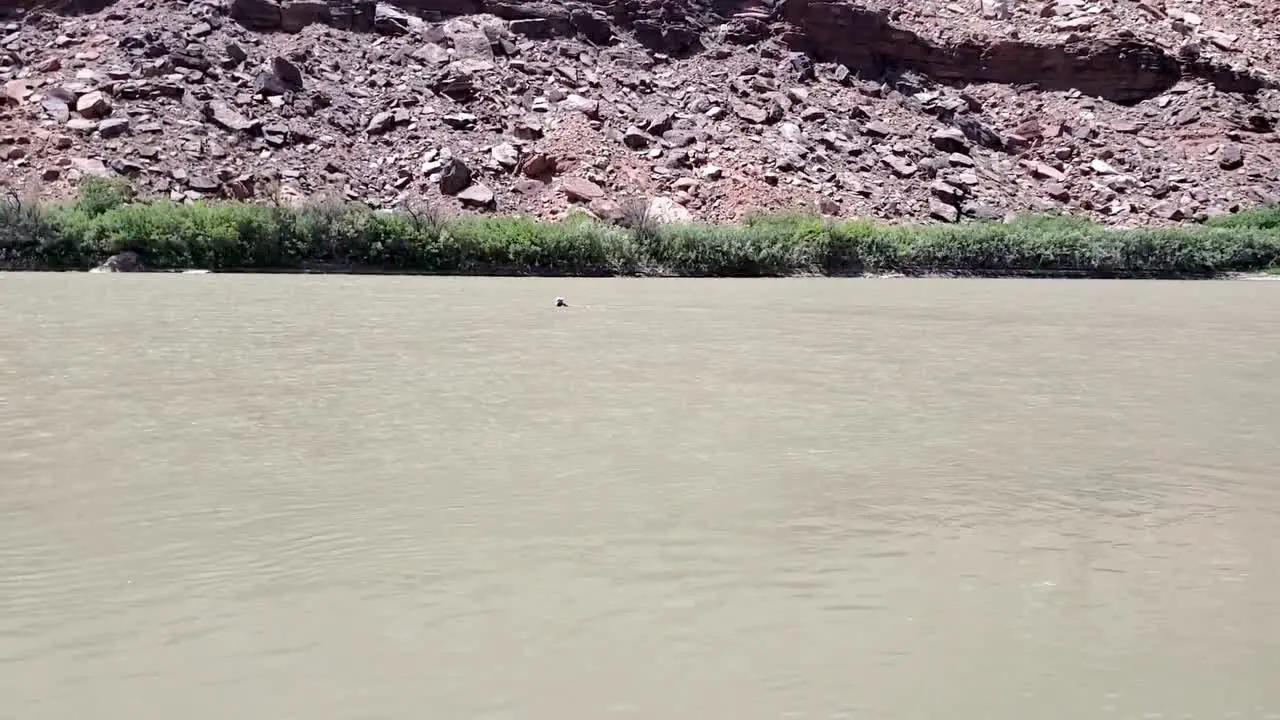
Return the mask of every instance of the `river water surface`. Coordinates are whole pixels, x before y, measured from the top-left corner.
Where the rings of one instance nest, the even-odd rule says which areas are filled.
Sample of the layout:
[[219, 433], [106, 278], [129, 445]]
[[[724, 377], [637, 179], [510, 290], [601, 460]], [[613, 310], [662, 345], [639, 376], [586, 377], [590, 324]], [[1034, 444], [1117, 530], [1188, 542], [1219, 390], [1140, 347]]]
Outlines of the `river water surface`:
[[0, 275], [0, 718], [149, 720], [438, 718], [881, 719], [1280, 718], [1280, 283], [969, 280], [580, 280], [306, 276]]

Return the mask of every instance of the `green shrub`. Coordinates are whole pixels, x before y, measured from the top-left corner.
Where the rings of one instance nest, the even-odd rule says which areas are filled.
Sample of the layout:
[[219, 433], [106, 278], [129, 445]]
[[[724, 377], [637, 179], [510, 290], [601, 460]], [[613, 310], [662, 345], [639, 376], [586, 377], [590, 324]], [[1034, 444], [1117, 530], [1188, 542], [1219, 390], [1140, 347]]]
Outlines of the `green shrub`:
[[444, 237], [453, 261], [443, 270], [484, 271], [502, 268], [518, 272], [535, 273], [542, 272], [596, 275], [626, 271], [629, 261], [625, 249], [627, 234], [625, 230], [583, 219], [555, 223], [539, 221], [522, 217], [485, 217], [460, 217], [449, 224]]
[[886, 224], [864, 219], [834, 220], [807, 213], [759, 214], [728, 225], [659, 224], [641, 202], [625, 204], [620, 222], [609, 225], [580, 212], [555, 223], [523, 217], [475, 216], [447, 219], [428, 207], [411, 206], [395, 211], [376, 211], [360, 204], [321, 202], [295, 208], [224, 202], [181, 204], [166, 201], [132, 202], [126, 185], [86, 179], [75, 202], [45, 209], [12, 193], [0, 198], [0, 266], [14, 268], [85, 268], [124, 250], [137, 252], [149, 268], [290, 269], [313, 263], [435, 273], [499, 273], [585, 275], [648, 273], [694, 276], [776, 276], [800, 273], [852, 274], [870, 272], [1049, 273], [1207, 275], [1231, 271], [1259, 271], [1280, 266], [1280, 210], [1265, 208], [1200, 225], [1151, 229], [1107, 229], [1085, 219], [1050, 215], [1024, 216], [1008, 222], [977, 222], [949, 225]]
[[34, 199], [22, 197], [17, 191], [0, 187], [0, 253], [21, 253], [52, 239], [55, 230], [39, 205]]
[[1280, 203], [1271, 203], [1233, 214], [1214, 217], [1207, 220], [1204, 224], [1210, 227], [1238, 229], [1250, 229], [1273, 230], [1280, 229]]
[[87, 176], [79, 183], [77, 205], [80, 210], [92, 218], [130, 202], [132, 198], [132, 190], [129, 184], [121, 180], [107, 179], [91, 176]]

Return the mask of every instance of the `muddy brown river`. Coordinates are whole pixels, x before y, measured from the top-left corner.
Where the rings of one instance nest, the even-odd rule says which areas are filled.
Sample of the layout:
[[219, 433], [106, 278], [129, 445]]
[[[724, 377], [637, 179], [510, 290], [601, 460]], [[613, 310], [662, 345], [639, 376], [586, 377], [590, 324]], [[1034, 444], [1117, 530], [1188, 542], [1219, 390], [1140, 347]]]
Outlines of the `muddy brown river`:
[[868, 718], [891, 720], [1280, 719], [1280, 283], [986, 280], [579, 280], [308, 276], [0, 274], [0, 717], [18, 720], [395, 719], [399, 718], [741, 720]]

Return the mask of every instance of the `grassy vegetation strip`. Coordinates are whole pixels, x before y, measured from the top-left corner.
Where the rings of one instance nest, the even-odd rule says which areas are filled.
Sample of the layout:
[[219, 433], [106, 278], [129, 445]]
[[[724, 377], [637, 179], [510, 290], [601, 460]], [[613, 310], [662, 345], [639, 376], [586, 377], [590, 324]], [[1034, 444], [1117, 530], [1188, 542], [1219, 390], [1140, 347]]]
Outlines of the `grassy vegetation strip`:
[[237, 203], [178, 204], [165, 201], [131, 202], [126, 186], [95, 180], [83, 185], [77, 202], [45, 208], [11, 197], [0, 199], [0, 266], [12, 269], [87, 269], [124, 250], [136, 252], [149, 269], [293, 270], [317, 265], [375, 270], [457, 274], [504, 273], [579, 275], [645, 274], [697, 276], [774, 276], [807, 273], [840, 275], [866, 273], [1076, 274], [1097, 276], [1194, 275], [1263, 271], [1280, 267], [1280, 206], [1270, 206], [1181, 228], [1107, 229], [1083, 219], [1055, 216], [1029, 216], [1009, 222], [979, 222], [954, 225], [892, 225], [863, 220], [836, 220], [809, 215], [758, 216], [733, 225], [656, 224], [641, 210], [616, 225], [579, 216], [553, 223], [518, 217], [476, 216], [447, 219], [430, 213], [375, 211], [361, 205], [321, 205], [293, 208]]

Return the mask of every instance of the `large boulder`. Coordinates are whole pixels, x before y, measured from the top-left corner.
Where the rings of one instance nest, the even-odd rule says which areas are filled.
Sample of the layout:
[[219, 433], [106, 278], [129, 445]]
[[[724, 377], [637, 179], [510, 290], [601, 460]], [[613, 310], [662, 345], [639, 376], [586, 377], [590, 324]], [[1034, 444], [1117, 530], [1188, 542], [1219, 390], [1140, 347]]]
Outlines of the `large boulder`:
[[646, 204], [646, 214], [651, 221], [661, 224], [679, 224], [692, 222], [693, 218], [689, 210], [678, 204], [672, 199], [668, 197], [656, 197], [648, 200]]
[[439, 184], [441, 193], [447, 195], [457, 195], [472, 184], [472, 172], [465, 164], [456, 158], [448, 161], [442, 169]]
[[256, 124], [224, 102], [215, 101], [204, 104], [203, 109], [203, 115], [212, 123], [232, 132], [249, 132]]
[[613, 28], [607, 16], [602, 13], [585, 10], [573, 10], [570, 16], [573, 27], [581, 35], [597, 45], [606, 45], [611, 43], [614, 38]]
[[130, 129], [130, 121], [127, 117], [104, 119], [98, 126], [98, 131], [101, 138], [108, 139], [116, 138], [127, 134]]
[[265, 95], [283, 95], [289, 92], [297, 92], [303, 89], [304, 81], [301, 69], [291, 61], [278, 55], [272, 61], [270, 68], [263, 70], [258, 76], [256, 81], [259, 92]]
[[96, 273], [133, 272], [138, 272], [146, 270], [137, 253], [132, 251], [126, 251], [110, 257], [103, 263], [89, 271]]
[[386, 35], [406, 35], [415, 27], [422, 24], [421, 19], [415, 17], [388, 3], [378, 3], [375, 8], [374, 27], [378, 33]]
[[102, 92], [94, 91], [81, 96], [76, 103], [76, 111], [85, 119], [100, 119], [109, 116], [112, 111], [112, 105], [110, 101]]
[[561, 189], [571, 202], [588, 202], [603, 197], [605, 191], [600, 186], [590, 180], [580, 177], [568, 177], [561, 180]]
[[24, 79], [10, 80], [5, 85], [4, 99], [15, 105], [21, 105], [33, 92], [30, 81]]
[[484, 184], [478, 183], [465, 189], [456, 195], [458, 199], [464, 206], [479, 208], [489, 208], [493, 206], [495, 201], [495, 196], [493, 191]]

